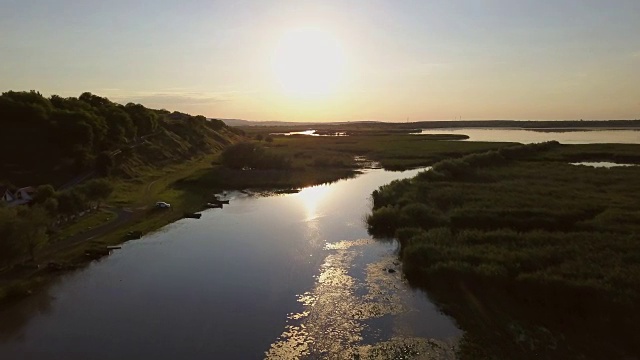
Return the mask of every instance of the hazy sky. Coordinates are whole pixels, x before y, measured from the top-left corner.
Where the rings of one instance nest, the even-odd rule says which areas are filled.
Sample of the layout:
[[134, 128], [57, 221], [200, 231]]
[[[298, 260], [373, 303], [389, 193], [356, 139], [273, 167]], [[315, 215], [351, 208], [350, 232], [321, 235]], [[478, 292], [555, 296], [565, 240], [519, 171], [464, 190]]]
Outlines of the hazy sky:
[[454, 119], [620, 119], [640, 118], [640, 0], [441, 0], [312, 0], [227, 0], [146, 0], [0, 0], [0, 91], [36, 89], [47, 95], [77, 96], [86, 90], [122, 103], [136, 101], [147, 106], [223, 118], [299, 121], [385, 120], [390, 121]]

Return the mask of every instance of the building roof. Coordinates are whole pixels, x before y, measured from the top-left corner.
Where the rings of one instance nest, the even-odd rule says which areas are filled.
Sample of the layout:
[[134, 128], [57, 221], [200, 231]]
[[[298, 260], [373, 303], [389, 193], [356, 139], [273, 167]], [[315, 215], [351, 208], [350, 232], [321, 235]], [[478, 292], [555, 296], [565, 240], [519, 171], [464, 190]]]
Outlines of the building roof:
[[20, 188], [15, 191], [16, 193], [19, 192], [24, 191], [28, 193], [32, 193], [36, 192], [36, 189], [34, 187], [28, 186], [26, 187]]

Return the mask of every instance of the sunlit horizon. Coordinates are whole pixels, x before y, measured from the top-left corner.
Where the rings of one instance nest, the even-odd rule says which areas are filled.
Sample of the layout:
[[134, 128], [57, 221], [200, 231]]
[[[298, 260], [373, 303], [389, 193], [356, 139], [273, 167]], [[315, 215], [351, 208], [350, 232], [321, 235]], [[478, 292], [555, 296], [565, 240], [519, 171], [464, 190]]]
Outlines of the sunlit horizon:
[[510, 120], [640, 119], [640, 45], [636, 40], [640, 29], [640, 2], [631, 1], [575, 3], [567, 0], [547, 4], [531, 0], [515, 2], [496, 0], [480, 3], [471, 0], [426, 2], [414, 0], [400, 2], [358, 1], [289, 2], [280, 0], [231, 2], [195, 0], [183, 4], [157, 3], [152, 8], [142, 3], [117, 0], [110, 7], [96, 1], [78, 2], [67, 0], [55, 5], [30, 6], [24, 2], [10, 2], [6, 7], [0, 29], [4, 36], [0, 40], [0, 76], [3, 80], [0, 92], [37, 90], [46, 95], [77, 96], [87, 91], [119, 103], [131, 102], [215, 118], [268, 121], [330, 122], [345, 121]]

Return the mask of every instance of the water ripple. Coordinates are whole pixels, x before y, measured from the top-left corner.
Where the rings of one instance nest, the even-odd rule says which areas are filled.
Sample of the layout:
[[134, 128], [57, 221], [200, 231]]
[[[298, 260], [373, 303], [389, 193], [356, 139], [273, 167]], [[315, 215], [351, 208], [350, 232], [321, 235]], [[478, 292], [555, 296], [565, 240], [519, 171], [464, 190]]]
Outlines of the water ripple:
[[[455, 359], [455, 340], [448, 341], [402, 336], [402, 329], [394, 329], [395, 336], [372, 344], [363, 343], [365, 330], [372, 330], [367, 322], [384, 316], [395, 315], [410, 311], [402, 299], [402, 292], [407, 291], [402, 285], [398, 264], [391, 255], [381, 258], [377, 261], [366, 265], [364, 279], [359, 279], [349, 274], [349, 269], [353, 267], [359, 253], [357, 248], [371, 244], [372, 240], [364, 239], [353, 241], [343, 241], [326, 245], [325, 249], [335, 251], [328, 255], [322, 265], [313, 289], [298, 296], [298, 301], [303, 305], [303, 312], [289, 314], [286, 327], [282, 333], [265, 354], [268, 359]], [[391, 267], [396, 271], [388, 272]]]

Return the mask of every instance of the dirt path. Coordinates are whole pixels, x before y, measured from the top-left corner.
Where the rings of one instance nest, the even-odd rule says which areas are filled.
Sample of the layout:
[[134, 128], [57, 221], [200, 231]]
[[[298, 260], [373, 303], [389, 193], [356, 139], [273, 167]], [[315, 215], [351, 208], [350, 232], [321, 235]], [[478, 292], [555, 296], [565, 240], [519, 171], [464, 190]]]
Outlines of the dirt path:
[[[107, 234], [114, 231], [130, 222], [134, 218], [135, 214], [148, 208], [146, 206], [134, 208], [117, 208], [106, 206], [105, 207], [115, 212], [115, 219], [87, 231], [75, 235], [59, 243], [47, 248], [41, 255], [49, 255], [58, 251], [74, 246], [78, 244]], [[150, 192], [152, 187], [160, 178], [148, 184], [145, 191], [145, 197], [147, 197]]]
[[109, 233], [130, 222], [134, 217], [134, 211], [129, 208], [110, 208], [110, 210], [114, 211], [116, 216], [115, 218], [107, 223], [103, 224], [92, 229], [72, 236], [43, 250], [39, 257], [46, 257], [60, 251], [74, 246], [80, 243], [88, 241], [95, 238]]

